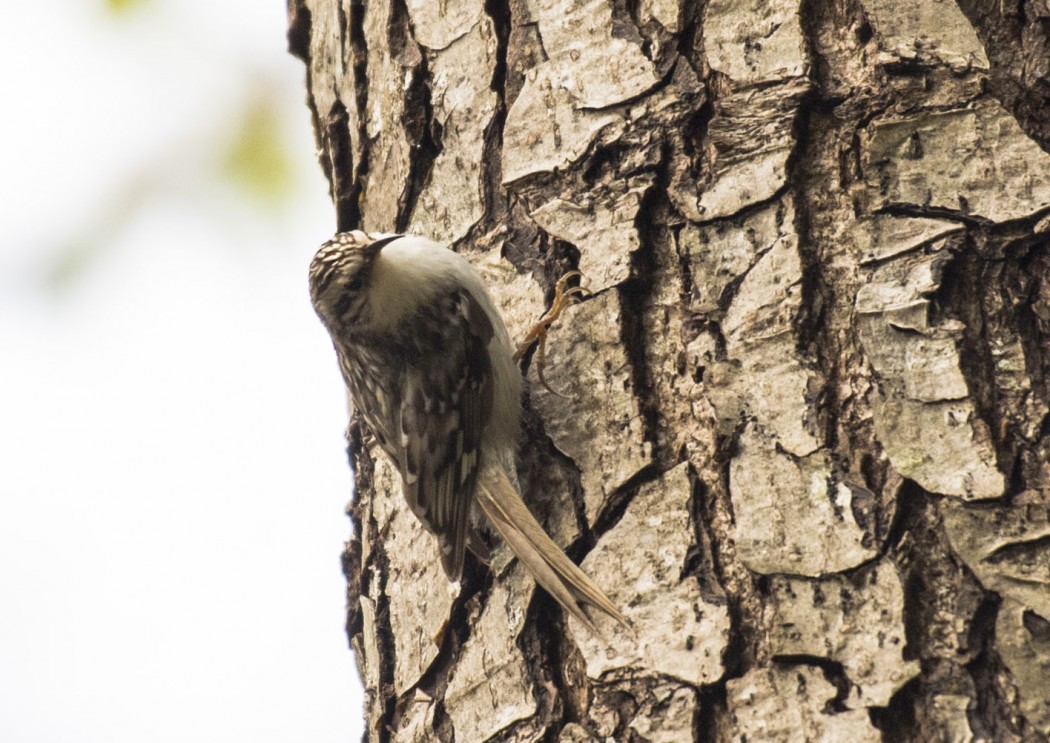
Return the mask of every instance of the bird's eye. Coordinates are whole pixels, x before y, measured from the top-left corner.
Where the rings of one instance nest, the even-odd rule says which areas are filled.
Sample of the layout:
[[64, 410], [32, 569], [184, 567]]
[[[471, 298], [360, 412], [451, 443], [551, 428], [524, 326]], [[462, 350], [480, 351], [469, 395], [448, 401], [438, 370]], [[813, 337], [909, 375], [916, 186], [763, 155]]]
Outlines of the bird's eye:
[[348, 294], [343, 294], [334, 306], [336, 317], [342, 317], [348, 313], [352, 303], [352, 297]]
[[346, 286], [347, 291], [352, 292], [357, 292], [362, 288], [363, 284], [363, 280], [361, 276], [357, 276], [349, 282]]

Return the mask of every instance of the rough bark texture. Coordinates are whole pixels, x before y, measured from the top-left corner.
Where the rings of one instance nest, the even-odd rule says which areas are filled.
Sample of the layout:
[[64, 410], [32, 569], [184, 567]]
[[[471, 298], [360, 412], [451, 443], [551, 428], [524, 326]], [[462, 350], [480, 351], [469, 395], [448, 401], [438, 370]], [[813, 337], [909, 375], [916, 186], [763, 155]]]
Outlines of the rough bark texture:
[[477, 261], [516, 335], [540, 314], [558, 275], [578, 265], [594, 294], [569, 311], [548, 344], [546, 376], [566, 399], [531, 384], [522, 439], [522, 484], [531, 506], [636, 625], [633, 637], [606, 623], [607, 642], [570, 623], [501, 549], [489, 571], [473, 563], [458, 587], [444, 580], [433, 541], [402, 506], [395, 473], [353, 424], [349, 432], [358, 488], [345, 564], [349, 588], [348, 631], [367, 690], [367, 738], [380, 741], [969, 741], [1046, 741], [1050, 730], [1050, 8], [1045, 1], [938, 0], [744, 1], [600, 0], [292, 0], [290, 44], [307, 65], [309, 102], [341, 229], [406, 230], [447, 242]]

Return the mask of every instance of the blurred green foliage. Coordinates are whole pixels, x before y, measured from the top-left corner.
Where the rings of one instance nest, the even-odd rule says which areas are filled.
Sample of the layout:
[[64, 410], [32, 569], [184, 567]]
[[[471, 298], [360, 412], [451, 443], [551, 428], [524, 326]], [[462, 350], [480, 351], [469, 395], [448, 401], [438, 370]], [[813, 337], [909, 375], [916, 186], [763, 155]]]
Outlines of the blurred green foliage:
[[226, 180], [248, 195], [273, 205], [284, 202], [291, 192], [293, 184], [293, 170], [287, 150], [287, 138], [277, 111], [274, 95], [259, 95], [246, 106], [242, 112], [238, 129], [223, 158], [222, 171]]
[[[171, 141], [169, 147], [133, 168], [124, 183], [112, 191], [86, 224], [77, 225], [69, 238], [48, 251], [53, 256], [44, 270], [44, 283], [53, 290], [61, 290], [72, 284], [99, 261], [125, 228], [145, 209], [156, 203], [177, 203], [209, 218], [223, 215], [222, 198], [224, 192], [240, 198], [263, 219], [280, 219], [283, 208], [292, 204], [296, 191], [296, 165], [291, 156], [292, 139], [282, 118], [284, 102], [280, 88], [257, 70], [243, 69], [238, 93], [225, 106], [210, 108], [210, 117]], [[148, 5], [149, 0], [106, 0], [104, 11], [112, 17], [125, 16]], [[279, 46], [275, 46], [274, 55], [284, 54]]]
[[147, 0], [107, 0], [107, 8], [114, 13], [124, 13], [135, 9], [136, 7], [144, 5], [149, 1]]
[[[289, 152], [290, 138], [279, 115], [279, 96], [264, 85], [241, 106], [217, 118], [213, 126], [207, 128], [203, 139], [183, 147], [199, 147], [205, 159], [164, 157], [142, 163], [139, 170], [111, 195], [89, 224], [80, 225], [68, 243], [59, 246], [45, 271], [45, 283], [53, 290], [61, 290], [74, 282], [95, 263], [124, 227], [153, 201], [178, 199], [203, 213], [211, 211], [215, 195], [208, 185], [227, 189], [247, 200], [269, 218], [278, 218], [282, 207], [292, 204], [296, 182], [294, 165]], [[246, 84], [258, 84], [258, 79], [248, 75]]]

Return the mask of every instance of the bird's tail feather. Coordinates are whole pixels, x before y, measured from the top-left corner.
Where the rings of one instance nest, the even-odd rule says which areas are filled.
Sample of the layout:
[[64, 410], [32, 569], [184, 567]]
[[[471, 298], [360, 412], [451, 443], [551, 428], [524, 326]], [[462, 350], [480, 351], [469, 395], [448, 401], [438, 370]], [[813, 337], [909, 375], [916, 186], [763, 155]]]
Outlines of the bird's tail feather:
[[592, 619], [585, 610], [585, 606], [593, 606], [629, 628], [626, 619], [607, 596], [579, 567], [574, 564], [546, 533], [527, 508], [503, 468], [493, 462], [480, 468], [476, 483], [476, 499], [482, 511], [495, 529], [540, 585], [568, 611], [596, 635], [601, 636]]

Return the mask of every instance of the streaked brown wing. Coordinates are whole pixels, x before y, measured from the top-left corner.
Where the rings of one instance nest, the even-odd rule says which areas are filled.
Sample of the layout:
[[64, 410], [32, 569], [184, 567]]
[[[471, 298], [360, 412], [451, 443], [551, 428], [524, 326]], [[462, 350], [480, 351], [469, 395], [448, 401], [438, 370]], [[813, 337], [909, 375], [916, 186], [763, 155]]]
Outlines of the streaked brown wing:
[[440, 300], [449, 304], [414, 319], [421, 331], [413, 334], [414, 347], [406, 350], [407, 362], [401, 387], [399, 439], [393, 442], [407, 502], [428, 529], [440, 537], [442, 565], [451, 580], [458, 580], [462, 571], [482, 432], [492, 407], [491, 367], [488, 348], [494, 329], [469, 292], [459, 290]]

